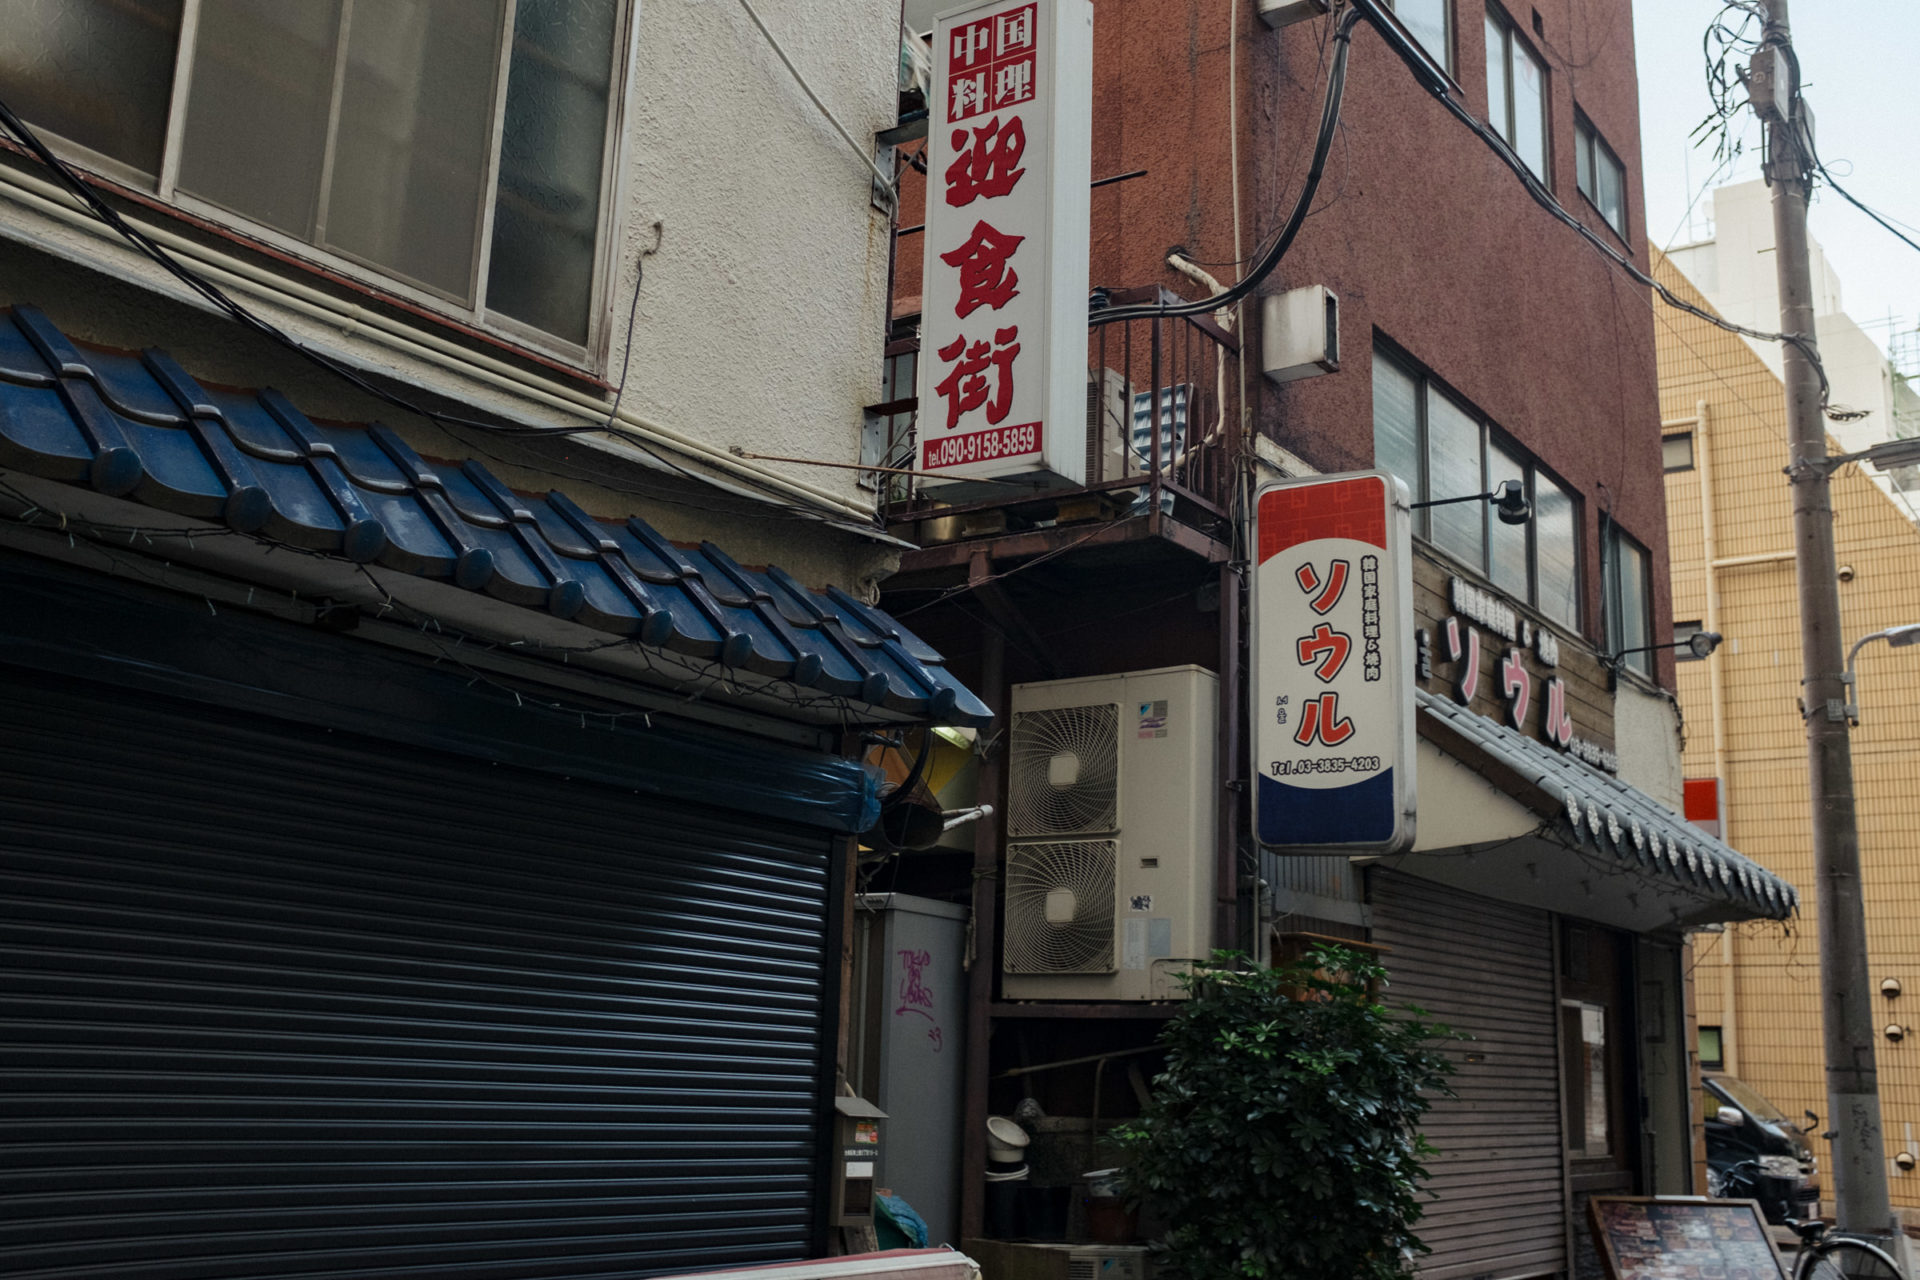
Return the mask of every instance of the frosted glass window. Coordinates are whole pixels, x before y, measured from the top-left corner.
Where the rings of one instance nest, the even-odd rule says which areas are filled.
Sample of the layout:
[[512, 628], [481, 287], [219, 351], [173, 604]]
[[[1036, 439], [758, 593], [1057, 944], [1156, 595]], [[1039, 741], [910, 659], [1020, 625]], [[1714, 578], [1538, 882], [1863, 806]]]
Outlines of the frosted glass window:
[[1450, 0], [1392, 0], [1392, 7], [1396, 16], [1414, 37], [1441, 66], [1451, 71], [1452, 65], [1448, 35], [1448, 11]]
[[[1528, 526], [1503, 524], [1495, 515], [1490, 514], [1487, 523], [1489, 576], [1496, 587], [1521, 600], [1529, 600]], [[1524, 493], [1526, 486], [1526, 468], [1522, 462], [1497, 443], [1489, 441], [1487, 487], [1489, 491], [1497, 490], [1502, 483], [1509, 480], [1519, 482]]]
[[1413, 502], [1423, 499], [1423, 452], [1420, 437], [1418, 400], [1421, 386], [1416, 379], [1381, 354], [1376, 354], [1373, 364], [1373, 399], [1375, 466], [1387, 470], [1407, 483]]
[[1626, 234], [1624, 167], [1588, 121], [1581, 117], [1576, 119], [1576, 174], [1578, 187], [1612, 228], [1624, 238]]
[[9, 0], [0, 7], [0, 82], [8, 105], [30, 125], [150, 175], [159, 172], [165, 140], [181, 13], [181, 0]]
[[1580, 567], [1576, 499], [1516, 445], [1499, 436], [1494, 424], [1449, 396], [1415, 366], [1383, 350], [1375, 350], [1373, 366], [1374, 463], [1407, 481], [1414, 503], [1433, 504], [1494, 491], [1503, 481], [1519, 481], [1532, 502], [1533, 519], [1524, 525], [1504, 525], [1486, 500], [1427, 505], [1414, 511], [1414, 535], [1442, 548], [1511, 598], [1537, 608], [1546, 618], [1576, 632], [1580, 624]]
[[178, 182], [182, 190], [301, 239], [312, 239], [318, 209], [336, 61], [341, 0], [312, 0], [300, 5], [267, 0], [203, 0]]
[[1546, 68], [1539, 58], [1531, 52], [1504, 19], [1489, 11], [1486, 17], [1489, 122], [1537, 177], [1548, 183], [1548, 165], [1546, 95]]
[[[199, 217], [232, 214], [235, 227], [272, 243], [289, 239], [330, 251], [327, 269], [382, 285], [470, 324], [503, 317], [580, 352], [591, 348], [604, 272], [607, 173], [618, 89], [622, 22], [633, 6], [617, 0], [199, 0], [0, 0], [0, 92], [81, 164], [109, 168], [123, 181], [143, 181]], [[174, 84], [183, 39], [191, 53]]]
[[1569, 492], [1537, 470], [1534, 479], [1534, 518], [1532, 527], [1536, 548], [1537, 570], [1537, 606], [1546, 617], [1577, 631], [1580, 619], [1578, 575], [1579, 555], [1576, 505]]
[[1485, 19], [1486, 57], [1488, 80], [1489, 121], [1500, 136], [1510, 140], [1512, 135], [1506, 28], [1489, 13]]
[[[1433, 393], [1428, 396], [1429, 499], [1443, 499], [1485, 492], [1479, 422], [1443, 394]], [[1470, 564], [1483, 566], [1486, 502], [1467, 502], [1429, 508], [1432, 541]]]
[[494, 222], [488, 307], [576, 343], [586, 342], [600, 208], [605, 128], [612, 83], [612, 55], [616, 21], [615, 0], [564, 3], [560, 0], [519, 0], [509, 74]]
[[475, 255], [491, 130], [498, 43], [502, 20], [500, 4], [471, 0], [387, 0], [354, 6], [349, 24], [334, 163], [323, 231], [324, 243], [461, 300], [471, 300], [474, 291]]
[[1536, 176], [1545, 181], [1547, 175], [1546, 114], [1546, 71], [1543, 63], [1517, 40], [1509, 36], [1513, 101], [1513, 132], [1510, 140], [1515, 150]]
[[[1606, 610], [1606, 644], [1610, 653], [1619, 654], [1651, 644], [1650, 556], [1647, 551], [1615, 526], [1609, 526], [1603, 566]], [[1652, 674], [1652, 655], [1646, 651], [1625, 657], [1626, 665], [1643, 674]]]

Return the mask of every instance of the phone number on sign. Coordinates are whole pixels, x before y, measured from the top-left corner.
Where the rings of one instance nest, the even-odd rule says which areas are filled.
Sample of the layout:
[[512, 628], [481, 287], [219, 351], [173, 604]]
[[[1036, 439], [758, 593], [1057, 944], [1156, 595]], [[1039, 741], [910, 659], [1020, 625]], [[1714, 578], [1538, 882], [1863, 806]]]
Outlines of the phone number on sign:
[[931, 470], [1035, 453], [1041, 449], [1041, 424], [1036, 422], [953, 436], [926, 442], [923, 453], [922, 469]]

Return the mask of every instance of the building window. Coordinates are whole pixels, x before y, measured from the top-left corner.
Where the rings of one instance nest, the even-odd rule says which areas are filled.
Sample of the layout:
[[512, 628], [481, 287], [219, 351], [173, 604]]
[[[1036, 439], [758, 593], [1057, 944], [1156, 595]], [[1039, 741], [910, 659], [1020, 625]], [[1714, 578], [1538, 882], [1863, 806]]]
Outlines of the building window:
[[1663, 435], [1662, 440], [1663, 469], [1668, 473], [1692, 470], [1694, 466], [1694, 444], [1692, 432]]
[[1625, 241], [1627, 235], [1624, 166], [1585, 116], [1576, 114], [1576, 173], [1577, 187], [1613, 230]]
[[[1608, 520], [1602, 536], [1602, 581], [1606, 647], [1609, 653], [1622, 654], [1631, 649], [1643, 649], [1653, 644], [1650, 557], [1646, 549]], [[1646, 676], [1652, 676], [1652, 653], [1643, 651], [1625, 656], [1624, 664]]]
[[1389, 6], [1416, 41], [1450, 74], [1454, 71], [1451, 50], [1450, 14], [1451, 0], [1389, 0]]
[[1588, 1158], [1608, 1155], [1612, 1149], [1607, 1076], [1607, 1011], [1604, 1005], [1570, 1000], [1561, 1004], [1561, 1031], [1564, 1077], [1562, 1090], [1566, 1108], [1565, 1129], [1569, 1153], [1575, 1157]]
[[1700, 621], [1675, 622], [1673, 630], [1674, 650], [1676, 661], [1688, 662], [1705, 660], [1696, 656], [1687, 646], [1694, 636], [1702, 632], [1704, 628]]
[[21, 0], [23, 13], [0, 38], [0, 78], [16, 111], [54, 137], [75, 161], [270, 243], [294, 248], [465, 320], [524, 332], [583, 352], [594, 333], [605, 234], [621, 0], [310, 0], [296, 5], [240, 0]]
[[[1708, 1070], [1718, 1070], [1723, 1068], [1722, 1027], [1701, 1025], [1698, 1029], [1698, 1047], [1699, 1067]], [[1709, 1101], [1707, 1114], [1710, 1118], [1720, 1103], [1709, 1094]]]
[[1509, 479], [1525, 484], [1535, 514], [1530, 524], [1516, 526], [1500, 523], [1487, 502], [1454, 504], [1415, 511], [1414, 532], [1483, 575], [1502, 591], [1537, 608], [1548, 618], [1574, 631], [1579, 628], [1578, 514], [1574, 495], [1484, 418], [1461, 403], [1410, 362], [1376, 348], [1373, 365], [1375, 463], [1405, 480], [1415, 502], [1487, 492]]
[[1546, 67], [1539, 57], [1530, 49], [1503, 14], [1489, 8], [1485, 21], [1488, 75], [1489, 119], [1494, 128], [1542, 183], [1552, 186], [1548, 174]]

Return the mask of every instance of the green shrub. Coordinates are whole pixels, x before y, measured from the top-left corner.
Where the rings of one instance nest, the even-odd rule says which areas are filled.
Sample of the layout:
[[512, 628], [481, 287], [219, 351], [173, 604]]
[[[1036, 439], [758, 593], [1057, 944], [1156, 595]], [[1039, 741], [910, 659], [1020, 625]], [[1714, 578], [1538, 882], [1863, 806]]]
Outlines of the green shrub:
[[1391, 1280], [1409, 1274], [1415, 1254], [1427, 1252], [1411, 1229], [1422, 1213], [1416, 1188], [1431, 1150], [1415, 1128], [1450, 1067], [1434, 1043], [1451, 1033], [1411, 1009], [1388, 1010], [1375, 999], [1386, 970], [1359, 952], [1330, 946], [1294, 962], [1263, 970], [1248, 968], [1238, 953], [1215, 953], [1214, 966], [1189, 979], [1190, 999], [1160, 1035], [1168, 1057], [1141, 1118], [1114, 1131], [1129, 1197], [1153, 1210], [1166, 1226], [1161, 1262], [1188, 1280]]

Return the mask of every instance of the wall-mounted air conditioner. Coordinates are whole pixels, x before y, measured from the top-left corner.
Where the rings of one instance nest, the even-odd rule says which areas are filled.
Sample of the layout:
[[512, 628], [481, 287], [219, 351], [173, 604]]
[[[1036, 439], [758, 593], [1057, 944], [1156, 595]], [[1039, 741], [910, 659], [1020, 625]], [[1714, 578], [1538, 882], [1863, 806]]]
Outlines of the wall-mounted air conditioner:
[[1092, 678], [1019, 685], [1013, 687], [1008, 757], [1003, 994], [1009, 999], [1097, 1001], [1173, 999], [1183, 994], [1177, 977], [1210, 951], [1218, 803], [1217, 735], [1218, 680], [1199, 667], [1177, 667]]
[[1339, 299], [1323, 286], [1309, 286], [1262, 298], [1262, 371], [1268, 379], [1279, 384], [1338, 370], [1340, 359], [1339, 324]]

